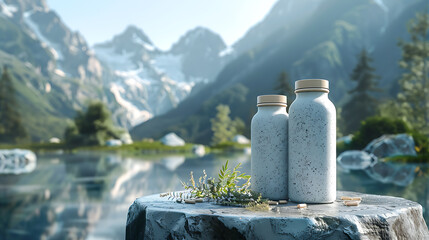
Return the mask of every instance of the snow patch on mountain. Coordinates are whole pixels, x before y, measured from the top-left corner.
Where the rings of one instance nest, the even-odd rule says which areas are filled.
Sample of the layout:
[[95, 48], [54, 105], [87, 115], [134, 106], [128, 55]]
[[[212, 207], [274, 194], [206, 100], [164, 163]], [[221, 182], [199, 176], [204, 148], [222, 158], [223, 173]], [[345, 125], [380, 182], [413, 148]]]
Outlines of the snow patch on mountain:
[[151, 62], [153, 65], [158, 74], [166, 74], [172, 79], [179, 82], [183, 82], [186, 81], [185, 76], [181, 70], [182, 58], [183, 57], [179, 55], [168, 54], [164, 55], [160, 55], [155, 57]]
[[108, 65], [112, 67], [117, 70], [126, 71], [133, 70], [135, 67], [134, 63], [130, 60], [130, 59], [133, 54], [134, 53], [121, 52], [123, 53], [119, 54], [115, 53], [114, 49], [110, 48], [97, 48], [96, 51], [96, 56], [101, 59]]
[[139, 78], [143, 84], [151, 84], [153, 81], [147, 74], [144, 70], [143, 67], [139, 67], [138, 69], [126, 71], [120, 71], [118, 70], [114, 71], [115, 75], [121, 78], [126, 79], [135, 78]]
[[133, 41], [138, 44], [142, 45], [146, 50], [150, 51], [154, 51], [156, 50], [155, 46], [154, 46], [150, 43], [145, 42], [145, 41], [140, 38], [134, 33], [133, 34]]
[[118, 80], [112, 83], [110, 89], [116, 100], [126, 111], [126, 116], [128, 120], [127, 128], [128, 126], [130, 128], [148, 120], [155, 115], [163, 114], [175, 106], [186, 97], [188, 96], [195, 84], [194, 83], [178, 82], [165, 75], [159, 79], [149, 77], [145, 70], [142, 68], [139, 69], [127, 71], [115, 71], [115, 74], [118, 78]]
[[183, 59], [183, 55], [167, 54], [162, 54], [164, 55], [159, 55], [154, 58], [151, 62], [156, 72], [161, 75], [166, 75], [175, 82], [179, 84], [184, 89], [192, 88], [196, 83], [208, 83], [209, 79], [201, 77], [186, 76], [182, 71]]
[[[112, 83], [110, 89], [110, 90], [114, 96], [117, 103], [121, 105], [126, 111], [126, 117], [128, 120], [131, 126], [134, 126], [146, 121], [153, 117], [153, 114], [145, 110], [140, 110], [137, 106], [127, 99], [124, 98], [126, 95], [128, 88], [126, 89], [127, 85], [125, 86], [124, 86], [119, 83]], [[129, 81], [128, 82], [124, 82], [130, 84], [134, 84]]]
[[[178, 103], [179, 102], [188, 95], [189, 95], [195, 85], [196, 80], [195, 82], [194, 80], [194, 82], [187, 83], [183, 82], [180, 82], [176, 83], [178, 88], [182, 90], [182, 91], [187, 95], [177, 99]], [[197, 81], [200, 81], [199, 78]]]
[[373, 0], [383, 11], [387, 12], [389, 11], [388, 7], [384, 4], [383, 0]]
[[141, 62], [133, 62], [132, 59], [134, 57], [133, 53], [124, 52], [117, 54], [110, 48], [96, 48], [96, 52], [97, 56], [114, 70], [114, 75], [118, 78], [110, 85], [110, 90], [114, 96], [117, 103], [125, 109], [128, 122], [126, 126], [130, 128], [148, 120], [154, 116], [164, 113], [174, 107], [187, 96], [188, 96], [195, 84], [194, 82], [186, 82], [184, 74], [180, 71], [181, 63], [181, 58], [173, 55], [163, 55], [155, 57], [156, 60], [152, 60], [153, 65], [146, 66]]
[[373, 2], [377, 4], [384, 13], [384, 21], [385, 23], [383, 27], [381, 27], [380, 32], [380, 34], [383, 34], [385, 31], [389, 23], [388, 13], [389, 11], [388, 7], [387, 7], [383, 1], [384, 0], [373, 0]]
[[41, 42], [43, 47], [48, 48], [56, 60], [62, 60], [64, 59], [59, 45], [55, 43], [52, 42], [43, 35], [40, 31], [36, 23], [35, 23], [31, 20], [31, 16], [34, 12], [34, 10], [30, 11], [24, 12], [23, 17], [24, 15], [24, 21], [29, 28], [31, 29], [35, 39], [39, 39]]
[[10, 18], [13, 17], [14, 13], [18, 10], [16, 6], [6, 4], [3, 0], [0, 0], [0, 3], [1, 13], [5, 16]]
[[234, 51], [233, 47], [230, 46], [228, 47], [223, 50], [219, 52], [219, 57], [224, 57], [233, 53], [234, 53]]
[[64, 77], [66, 76], [65, 72], [60, 69], [55, 69], [54, 72], [56, 74], [59, 76]]
[[134, 26], [128, 26], [123, 33], [114, 36], [112, 40], [94, 46], [96, 56], [108, 66], [114, 74], [114, 78], [111, 82], [109, 87], [117, 103], [125, 109], [128, 128], [138, 125], [152, 117], [166, 112], [175, 107], [190, 94], [196, 85], [209, 82], [216, 74], [210, 72], [209, 66], [219, 68], [218, 54], [226, 47], [220, 37], [206, 29], [198, 28], [182, 37], [176, 45], [169, 51], [160, 51], [141, 30]]

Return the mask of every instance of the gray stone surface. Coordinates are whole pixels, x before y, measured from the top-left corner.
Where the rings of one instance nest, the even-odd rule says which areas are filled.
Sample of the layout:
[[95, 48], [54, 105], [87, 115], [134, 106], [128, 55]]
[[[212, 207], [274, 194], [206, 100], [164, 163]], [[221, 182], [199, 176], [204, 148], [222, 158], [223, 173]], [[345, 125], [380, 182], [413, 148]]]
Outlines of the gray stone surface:
[[160, 139], [160, 140], [164, 145], [171, 146], [183, 146], [185, 145], [185, 141], [174, 133], [172, 132], [165, 135], [165, 136]]
[[396, 135], [384, 135], [372, 141], [365, 147], [364, 151], [374, 154], [378, 158], [382, 158], [401, 155], [409, 155], [416, 156], [417, 154], [415, 150], [415, 144], [413, 139], [410, 135], [404, 134], [398, 134]]
[[250, 140], [244, 136], [242, 135], [235, 135], [233, 138], [233, 142], [235, 142], [241, 144], [249, 144], [250, 142]]
[[[210, 203], [182, 204], [154, 195], [136, 199], [129, 209], [126, 230], [126, 240], [139, 239], [332, 239], [429, 239], [429, 232], [422, 215], [422, 207], [417, 203], [402, 198], [346, 192], [337, 192], [337, 200], [331, 204], [308, 204], [308, 209], [296, 209], [296, 203], [290, 203], [273, 207], [269, 211], [257, 212], [237, 207], [227, 207], [216, 205]], [[344, 196], [358, 196], [364, 198], [358, 207], [346, 207], [338, 198]]]
[[194, 153], [196, 155], [201, 157], [205, 155], [206, 153], [204, 145], [198, 144], [194, 144], [196, 145], [193, 145], [192, 149], [192, 153]]

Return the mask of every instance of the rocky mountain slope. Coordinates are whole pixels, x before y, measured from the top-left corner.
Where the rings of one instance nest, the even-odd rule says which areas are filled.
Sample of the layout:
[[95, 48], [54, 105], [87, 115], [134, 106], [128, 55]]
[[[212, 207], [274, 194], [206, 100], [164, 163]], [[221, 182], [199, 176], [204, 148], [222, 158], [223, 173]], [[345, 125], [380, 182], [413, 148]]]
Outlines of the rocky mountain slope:
[[[22, 49], [27, 50], [27, 54], [22, 54], [14, 49], [5, 49], [2, 45], [3, 50], [18, 57], [22, 61], [28, 61], [35, 66], [40, 68], [41, 74], [48, 76], [51, 72], [61, 76], [65, 76], [77, 78], [83, 81], [89, 82], [101, 79], [102, 71], [99, 61], [95, 58], [93, 53], [82, 36], [77, 32], [73, 32], [64, 24], [59, 16], [53, 11], [49, 9], [44, 0], [31, 1], [25, 0], [0, 0], [0, 6], [3, 20], [8, 21], [21, 31], [26, 38], [30, 37], [33, 40], [22, 40]], [[26, 44], [29, 42], [36, 42], [33, 44]], [[10, 38], [15, 37], [11, 34]], [[37, 50], [38, 48], [46, 51]]]
[[116, 100], [126, 112], [126, 122], [121, 124], [130, 127], [146, 121], [154, 116], [162, 114], [175, 107], [192, 92], [195, 86], [202, 85], [213, 80], [216, 75], [222, 67], [224, 62], [221, 53], [226, 47], [220, 36], [205, 28], [197, 28], [188, 32], [168, 51], [160, 51], [142, 31], [134, 26], [130, 26], [122, 33], [116, 36], [112, 40], [94, 46], [95, 54], [107, 67], [113, 71], [114, 79], [108, 87]]
[[25, 126], [32, 136], [33, 140], [45, 140], [51, 137], [61, 137], [65, 127], [75, 115], [75, 111], [84, 109], [90, 101], [102, 101], [107, 104], [113, 114], [115, 122], [121, 126], [129, 128], [176, 107], [178, 103], [214, 79], [229, 57], [225, 52], [226, 47], [222, 39], [216, 34], [207, 29], [197, 28], [188, 32], [168, 51], [160, 51], [141, 30], [131, 26], [111, 40], [97, 45], [93, 48], [89, 47], [81, 33], [71, 31], [56, 12], [49, 9], [45, 0], [0, 0], [0, 64], [8, 67], [14, 78]]
[[[256, 41], [257, 45], [241, 53], [232, 61], [225, 66], [216, 79], [216, 87], [208, 86], [195, 95], [185, 100], [178, 108], [134, 128], [131, 134], [137, 139], [144, 137], [152, 137], [156, 138], [169, 131], [175, 131], [188, 141], [208, 143], [211, 135], [209, 118], [213, 116], [216, 105], [221, 103], [230, 105], [233, 118], [239, 116], [249, 125], [252, 116], [256, 110], [255, 103], [257, 95], [273, 93], [276, 81], [281, 71], [287, 71], [293, 80], [305, 78], [323, 78], [331, 80], [331, 90], [330, 97], [339, 107], [348, 97], [347, 91], [354, 86], [348, 77], [356, 62], [357, 54], [365, 47], [374, 55], [378, 73], [383, 76], [380, 82], [386, 90], [396, 83], [392, 73], [401, 72], [395, 61], [400, 55], [400, 50], [396, 45], [399, 37], [406, 36], [406, 22], [414, 16], [416, 11], [425, 7], [427, 3], [422, 0], [403, 1], [391, 0], [378, 0], [352, 1], [332, 0], [316, 1], [304, 0], [301, 4], [305, 2], [310, 6], [316, 5], [312, 12], [302, 19], [298, 13], [297, 18], [292, 18], [278, 27], [270, 28], [268, 22], [281, 12], [287, 12], [290, 0], [282, 0], [275, 5], [266, 18], [246, 35], [250, 37], [255, 31], [267, 34], [262, 41]], [[242, 44], [253, 41], [241, 39]], [[390, 50], [384, 47], [391, 46]]]
[[348, 98], [347, 91], [354, 86], [349, 80], [349, 74], [356, 61], [356, 55], [363, 47], [367, 48], [375, 59], [374, 64], [382, 77], [380, 83], [386, 91], [385, 95], [394, 94], [397, 78], [401, 71], [396, 64], [401, 54], [396, 45], [398, 38], [407, 38], [406, 22], [413, 17], [416, 11], [426, 7], [424, 0], [412, 0], [408, 1], [388, 0], [343, 1], [339, 0], [279, 0], [264, 20], [250, 29], [246, 35], [231, 47], [226, 47], [219, 35], [203, 28], [197, 28], [185, 33], [169, 51], [162, 51], [138, 28], [131, 26], [110, 40], [90, 47], [79, 33], [71, 31], [56, 13], [49, 8], [44, 0], [0, 0], [0, 64], [7, 66], [14, 77], [24, 122], [34, 140], [45, 140], [54, 136], [62, 136], [64, 128], [74, 116], [76, 110], [82, 109], [91, 101], [97, 100], [105, 102], [113, 113], [116, 122], [124, 127], [135, 127], [132, 133], [135, 138], [150, 137], [156, 138], [169, 131], [175, 131], [188, 141], [208, 143], [211, 135], [209, 120], [214, 114], [215, 106], [223, 102], [231, 107], [233, 117], [240, 117], [248, 124], [255, 110], [254, 102], [257, 95], [272, 93], [277, 77], [281, 71], [287, 71], [293, 80], [314, 77], [331, 79], [331, 98], [340, 106]]
[[43, 0], [36, 1], [18, 0], [0, 0], [0, 46], [1, 64], [8, 67], [13, 76], [24, 124], [33, 140], [45, 140], [52, 136], [61, 137], [67, 123], [66, 119], [72, 118], [76, 109], [82, 109], [89, 101], [98, 99], [106, 101], [106, 94], [103, 87], [104, 71], [101, 65], [87, 45], [82, 36], [72, 31], [64, 25], [58, 15], [49, 9]]
[[301, 24], [315, 12], [323, 0], [306, 0], [302, 1], [288, 0], [279, 0], [272, 8], [264, 20], [258, 23], [247, 31], [247, 32], [240, 40], [233, 44], [234, 53], [238, 55], [252, 50], [265, 42], [272, 33], [278, 31], [284, 31], [291, 35], [294, 34], [294, 29], [297, 29], [297, 24]]

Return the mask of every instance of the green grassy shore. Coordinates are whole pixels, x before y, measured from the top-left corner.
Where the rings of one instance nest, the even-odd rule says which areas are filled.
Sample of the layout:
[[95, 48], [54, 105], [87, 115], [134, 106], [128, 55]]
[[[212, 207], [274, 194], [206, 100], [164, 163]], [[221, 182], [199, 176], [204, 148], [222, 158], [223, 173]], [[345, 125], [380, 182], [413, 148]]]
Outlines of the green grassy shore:
[[[37, 152], [43, 152], [63, 150], [68, 152], [91, 151], [99, 151], [117, 153], [126, 153], [131, 155], [146, 154], [171, 154], [173, 153], [188, 154], [192, 153], [192, 147], [197, 144], [187, 143], [183, 146], [178, 146], [174, 147], [165, 145], [158, 141], [139, 141], [132, 144], [117, 146], [83, 146], [73, 147], [60, 143], [35, 143], [12, 145], [0, 145], [0, 149], [13, 149], [17, 148], [24, 149], [28, 149]], [[227, 142], [213, 146], [204, 146], [206, 153], [213, 152], [213, 153], [226, 152], [240, 152], [244, 149], [250, 147], [250, 144], [240, 144], [232, 142]]]
[[[0, 145], [0, 149], [13, 149], [17, 148], [24, 149], [28, 149], [37, 152], [45, 152], [63, 150], [63, 151], [72, 152], [86, 151], [119, 153], [123, 154], [134, 155], [147, 154], [145, 155], [176, 154], [178, 153], [183, 154], [192, 154], [192, 149], [195, 144], [191, 143], [187, 143], [183, 146], [179, 146], [175, 147], [171, 146], [167, 146], [158, 141], [148, 142], [150, 141], [139, 141], [132, 144], [117, 146], [87, 146], [71, 147], [61, 143], [37, 143], [13, 145]], [[213, 146], [204, 146], [206, 153], [243, 152], [244, 148], [250, 148], [250, 144], [240, 144], [233, 142], [226, 142]], [[420, 153], [416, 156], [397, 156], [384, 159], [383, 160], [388, 162], [407, 163], [429, 163], [429, 153]], [[337, 144], [337, 153], [339, 154], [344, 151], [351, 149], [342, 142]]]

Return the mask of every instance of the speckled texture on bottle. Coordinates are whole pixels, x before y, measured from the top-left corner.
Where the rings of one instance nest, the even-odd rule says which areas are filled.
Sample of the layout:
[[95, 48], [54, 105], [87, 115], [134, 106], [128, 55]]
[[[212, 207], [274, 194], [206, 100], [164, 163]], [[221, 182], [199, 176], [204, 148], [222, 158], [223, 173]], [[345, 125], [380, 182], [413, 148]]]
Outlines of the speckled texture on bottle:
[[252, 190], [261, 193], [263, 197], [275, 200], [282, 199], [287, 199], [288, 188], [287, 181], [287, 155], [288, 143], [287, 133], [288, 115], [286, 111], [286, 107], [280, 106], [260, 106], [251, 123], [251, 186]]
[[289, 161], [288, 166], [289, 182], [289, 196], [290, 200], [295, 202], [318, 203], [330, 203], [334, 201], [336, 197], [336, 114], [335, 107], [328, 97], [328, 94], [323, 92], [299, 92], [296, 99], [289, 108]]

